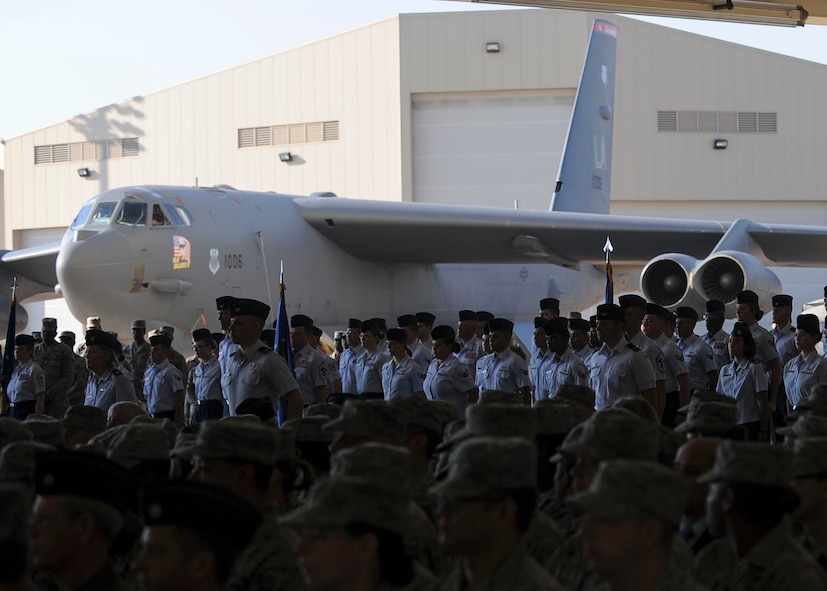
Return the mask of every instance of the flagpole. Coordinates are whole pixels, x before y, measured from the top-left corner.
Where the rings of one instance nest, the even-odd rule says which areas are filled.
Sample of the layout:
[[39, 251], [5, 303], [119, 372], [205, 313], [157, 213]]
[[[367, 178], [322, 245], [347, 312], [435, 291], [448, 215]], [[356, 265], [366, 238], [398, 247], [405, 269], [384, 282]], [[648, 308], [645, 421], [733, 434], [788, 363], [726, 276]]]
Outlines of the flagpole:
[[605, 303], [608, 304], [613, 302], [613, 293], [614, 289], [613, 282], [613, 271], [611, 263], [611, 254], [614, 249], [609, 237], [607, 237], [603, 250], [606, 256], [605, 259], [606, 286], [605, 291]]
[[6, 392], [7, 387], [10, 381], [14, 365], [14, 346], [16, 327], [16, 291], [18, 287], [16, 275], [11, 286], [11, 297], [9, 308], [7, 331], [5, 349], [3, 356], [2, 367], [0, 370], [0, 414], [8, 415], [10, 400], [9, 402]]
[[[285, 295], [286, 287], [284, 281], [284, 265], [282, 259], [280, 267], [279, 287], [280, 291], [278, 310], [274, 327], [276, 332], [275, 339], [275, 349], [285, 360], [291, 372], [293, 371], [293, 360], [292, 349], [290, 341], [290, 330], [287, 313]], [[278, 401], [278, 421], [280, 425], [287, 419], [287, 415], [288, 407], [286, 399], [282, 397]]]

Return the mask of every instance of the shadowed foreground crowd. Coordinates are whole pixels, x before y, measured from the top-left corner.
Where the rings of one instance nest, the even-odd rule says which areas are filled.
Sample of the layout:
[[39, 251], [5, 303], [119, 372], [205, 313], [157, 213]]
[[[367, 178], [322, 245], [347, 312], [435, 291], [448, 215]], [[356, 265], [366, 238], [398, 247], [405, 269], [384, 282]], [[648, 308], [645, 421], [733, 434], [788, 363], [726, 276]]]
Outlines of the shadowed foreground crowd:
[[[818, 320], [799, 315], [795, 329], [779, 314], [774, 327], [793, 332], [796, 352], [774, 377], [775, 363], [755, 360], [759, 341], [746, 312], [726, 339], [727, 363], [713, 363], [720, 347], [692, 350], [697, 311], [678, 310], [676, 339], [667, 334], [671, 314], [626, 295], [619, 305], [600, 305], [590, 328], [593, 346], [575, 347], [571, 332], [584, 328], [579, 319], [561, 319], [552, 299], [541, 300], [534, 347], [526, 362], [510, 348], [512, 323], [500, 318], [481, 319], [484, 340], [475, 335], [479, 314], [464, 310], [458, 328], [431, 325], [424, 338], [416, 325], [435, 321], [425, 313], [398, 318], [400, 329], [383, 329], [379, 318], [358, 324], [362, 338], [323, 361], [312, 343], [313, 321], [300, 315], [292, 318], [293, 370], [260, 339], [270, 308], [258, 301], [221, 298], [217, 302], [225, 339], [197, 330], [192, 337], [197, 359], [183, 376], [169, 361], [171, 337], [163, 331], [149, 337], [149, 364], [138, 395], [115, 337], [93, 327], [84, 340], [88, 375], [83, 404], [71, 404], [60, 420], [43, 413], [47, 396], [32, 387], [34, 407], [11, 396], [10, 416], [0, 418], [0, 589], [293, 590], [536, 590], [827, 590], [827, 383], [808, 383], [814, 367], [809, 343], [819, 340]], [[640, 326], [661, 354], [648, 355], [639, 343]], [[702, 387], [692, 387], [690, 377], [697, 356]], [[742, 293], [738, 306], [753, 311], [753, 293]], [[433, 358], [422, 364], [413, 355], [428, 346]], [[707, 319], [718, 312], [716, 303], [707, 306]], [[340, 341], [358, 329], [354, 320]], [[22, 382], [39, 382], [36, 370]]]

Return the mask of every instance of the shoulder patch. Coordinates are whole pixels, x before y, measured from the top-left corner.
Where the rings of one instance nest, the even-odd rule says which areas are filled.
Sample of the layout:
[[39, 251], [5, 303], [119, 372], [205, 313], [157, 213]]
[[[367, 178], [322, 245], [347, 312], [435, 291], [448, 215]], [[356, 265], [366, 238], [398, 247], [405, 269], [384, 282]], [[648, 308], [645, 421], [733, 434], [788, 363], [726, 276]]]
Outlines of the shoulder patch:
[[637, 352], [642, 350], [641, 349], [639, 346], [638, 346], [632, 343], [627, 343], [627, 347], [632, 350]]

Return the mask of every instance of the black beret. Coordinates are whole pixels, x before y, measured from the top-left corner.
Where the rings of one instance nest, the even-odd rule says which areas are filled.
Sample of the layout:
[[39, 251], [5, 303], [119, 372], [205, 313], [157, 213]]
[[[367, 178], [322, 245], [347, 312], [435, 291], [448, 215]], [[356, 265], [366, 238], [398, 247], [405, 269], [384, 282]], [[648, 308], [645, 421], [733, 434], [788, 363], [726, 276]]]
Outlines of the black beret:
[[236, 415], [248, 414], [257, 416], [263, 422], [275, 417], [275, 412], [271, 398], [267, 397], [262, 397], [258, 398], [248, 398], [241, 402], [236, 408]]
[[402, 328], [407, 327], [415, 327], [417, 324], [417, 319], [415, 315], [411, 314], [407, 314], [398, 317], [397, 319], [398, 327]]
[[268, 329], [263, 329], [260, 336], [260, 340], [265, 344], [272, 348], [275, 348], [275, 339], [276, 333], [275, 329], [270, 328]]
[[586, 332], [590, 331], [590, 323], [588, 320], [580, 318], [574, 318], [568, 320], [569, 330], [580, 330]]
[[323, 332], [322, 328], [316, 327], [315, 325], [310, 327], [310, 331], [315, 337], [319, 338], [322, 336]]
[[224, 333], [220, 332], [215, 332], [217, 333], [211, 333], [212, 338], [215, 343], [219, 343], [224, 339], [226, 335]]
[[651, 303], [646, 303], [646, 314], [650, 314], [655, 315], [665, 320], [672, 314], [665, 308], [657, 304]]
[[514, 323], [509, 320], [501, 318], [495, 318], [490, 321], [489, 324], [491, 331], [506, 331], [511, 332], [513, 331]]
[[683, 306], [676, 309], [676, 318], [688, 318], [692, 320], [697, 321], [699, 317], [697, 311], [690, 307]]
[[15, 346], [23, 346], [33, 348], [35, 344], [35, 338], [28, 334], [17, 334], [14, 342]]
[[162, 345], [171, 346], [172, 342], [172, 338], [168, 335], [163, 333], [152, 335], [149, 339], [150, 344], [154, 346], [157, 345]]
[[377, 318], [379, 317], [370, 319], [375, 324], [379, 331], [383, 333], [386, 332], [387, 328], [387, 324], [385, 319], [383, 318]]
[[736, 300], [738, 304], [759, 304], [759, 298], [757, 294], [753, 291], [749, 290], [745, 290], [738, 293]]
[[428, 312], [417, 312], [416, 315], [417, 323], [420, 323], [432, 326], [436, 318], [436, 316]]
[[108, 332], [93, 329], [86, 332], [85, 339], [86, 346], [93, 345], [102, 345], [114, 351], [119, 350], [119, 343], [116, 337]]
[[708, 300], [705, 305], [705, 309], [706, 313], [725, 312], [725, 304], [718, 300], [712, 299], [714, 300]]
[[469, 310], [460, 310], [458, 314], [459, 321], [477, 321], [477, 316], [475, 311]]
[[233, 548], [244, 548], [252, 539], [262, 521], [262, 515], [257, 509], [242, 498], [220, 487], [196, 481], [176, 480], [152, 484], [144, 492], [142, 501], [145, 526], [170, 525], [205, 533], [228, 542]]
[[477, 321], [482, 321], [489, 322], [494, 319], [494, 315], [487, 311], [476, 311], [476, 317]]
[[221, 296], [216, 299], [216, 309], [219, 310], [229, 309], [236, 300], [236, 298], [232, 296]]
[[35, 462], [35, 492], [40, 495], [67, 495], [98, 500], [121, 511], [137, 506], [137, 482], [127, 469], [104, 457], [93, 453], [70, 451], [54, 451], [37, 455]]
[[568, 325], [569, 321], [565, 318], [558, 317], [547, 321], [543, 326], [546, 335], [550, 335], [554, 334], [568, 336]]
[[364, 332], [370, 331], [373, 332], [381, 332], [379, 327], [377, 323], [372, 319], [367, 319], [369, 320], [362, 321], [360, 327], [361, 331]]
[[747, 341], [755, 341], [751, 331], [750, 326], [745, 323], [740, 322], [736, 322], [732, 330], [731, 337], [740, 337]]
[[262, 302], [251, 299], [237, 299], [230, 307], [230, 315], [233, 317], [244, 315], [249, 315], [257, 317], [264, 321], [265, 321], [270, 311], [270, 306]]
[[552, 310], [559, 311], [560, 303], [558, 299], [549, 297], [550, 298], [544, 298], [539, 301], [539, 310]]
[[209, 329], [205, 328], [195, 329], [192, 334], [192, 338], [193, 342], [195, 342], [206, 339], [212, 340], [212, 334]]
[[[589, 317], [589, 323], [591, 329], [596, 328], [598, 319], [597, 315], [593, 315]], [[625, 320], [625, 312], [624, 314], [624, 322]]]
[[636, 294], [628, 294], [619, 296], [618, 303], [621, 308], [638, 307], [645, 308], [647, 303], [645, 299], [641, 296]]
[[360, 329], [361, 331], [361, 324], [362, 324], [361, 320], [360, 320], [356, 318], [349, 318], [347, 328], [354, 329]]
[[431, 330], [431, 337], [433, 340], [442, 339], [449, 341], [454, 341], [456, 337], [456, 334], [453, 328], [447, 325], [440, 325]]
[[311, 328], [314, 324], [313, 320], [309, 317], [302, 314], [298, 314], [291, 317], [290, 322], [291, 328], [302, 327]]
[[820, 336], [820, 326], [819, 319], [816, 315], [810, 314], [800, 314], [796, 320], [796, 327], [798, 330], [802, 330], [814, 336]]
[[827, 285], [825, 285], [824, 288], [824, 297], [827, 298]]
[[388, 341], [407, 342], [407, 332], [400, 328], [392, 328], [387, 331], [386, 337]]
[[792, 296], [785, 294], [780, 294], [772, 297], [772, 307], [791, 307], [793, 300]]
[[535, 330], [537, 328], [543, 327], [547, 321], [545, 318], [541, 317], [535, 317], [533, 321]]
[[597, 321], [604, 320], [608, 320], [621, 322], [625, 322], [625, 311], [621, 306], [613, 304], [602, 304], [597, 306]]

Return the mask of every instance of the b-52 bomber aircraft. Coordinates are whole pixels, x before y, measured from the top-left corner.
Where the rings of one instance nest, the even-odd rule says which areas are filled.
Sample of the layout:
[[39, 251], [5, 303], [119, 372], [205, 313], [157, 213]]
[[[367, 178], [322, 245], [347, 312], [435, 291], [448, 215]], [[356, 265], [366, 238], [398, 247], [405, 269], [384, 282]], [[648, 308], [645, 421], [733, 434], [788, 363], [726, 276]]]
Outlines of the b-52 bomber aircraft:
[[767, 266], [822, 266], [827, 246], [825, 228], [755, 223], [745, 219], [729, 222], [618, 216], [609, 214], [610, 175], [617, 26], [599, 18], [594, 25], [549, 212], [340, 198], [330, 194], [302, 196], [249, 192], [227, 187], [132, 186], [105, 191], [85, 203], [58, 245], [8, 252], [0, 258], [0, 285], [8, 285], [13, 274], [21, 281], [20, 299], [42, 292], [63, 295], [74, 317], [101, 316], [108, 328], [125, 331], [131, 319], [142, 318], [155, 327], [167, 323], [187, 330], [214, 316], [214, 298], [226, 294], [271, 302], [276, 313], [280, 264], [286, 273], [288, 314], [307, 313], [322, 327], [341, 327], [348, 317], [386, 317], [426, 310], [436, 314], [439, 322], [454, 323], [458, 308], [482, 309], [517, 320], [530, 320], [541, 297], [559, 297], [562, 310], [583, 310], [601, 301], [605, 290], [603, 246], [608, 236], [614, 246], [615, 292], [642, 290], [648, 300], [673, 308], [683, 304], [700, 309], [706, 299], [721, 299], [733, 312], [736, 293], [746, 288], [756, 291], [763, 302], [782, 289], [776, 275]]

